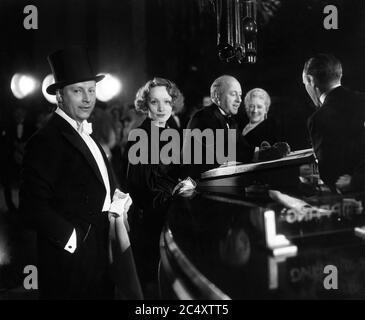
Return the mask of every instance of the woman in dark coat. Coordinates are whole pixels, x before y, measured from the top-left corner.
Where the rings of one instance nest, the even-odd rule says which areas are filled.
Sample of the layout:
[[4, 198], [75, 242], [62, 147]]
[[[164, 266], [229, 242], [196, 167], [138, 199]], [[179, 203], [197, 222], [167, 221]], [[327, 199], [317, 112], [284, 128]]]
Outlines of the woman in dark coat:
[[[129, 140], [128, 155], [127, 188], [133, 200], [136, 209], [130, 214], [131, 228], [131, 241], [134, 248], [137, 268], [147, 299], [150, 294], [145, 288], [152, 284], [157, 284], [157, 274], [159, 258], [159, 239], [169, 204], [175, 190], [185, 185], [178, 180], [179, 168], [178, 164], [163, 164], [160, 159], [156, 162], [151, 160], [151, 151], [159, 154], [162, 148], [167, 142], [162, 142], [158, 139], [152, 137], [159, 137], [167, 127], [167, 122], [171, 115], [176, 101], [179, 95], [179, 91], [174, 83], [166, 79], [156, 78], [147, 82], [137, 93], [135, 101], [136, 110], [147, 114], [147, 118], [137, 129], [144, 131], [149, 140], [144, 142], [138, 141], [133, 143]], [[148, 163], [136, 163], [136, 154], [134, 154], [138, 142], [141, 147], [148, 145]]]
[[260, 88], [256, 88], [249, 91], [246, 95], [244, 101], [246, 112], [249, 122], [243, 129], [242, 133], [247, 141], [250, 145], [255, 147], [259, 147], [263, 141], [267, 141], [271, 145], [279, 141], [276, 133], [277, 131], [273, 119], [267, 118], [267, 116], [271, 102], [269, 94], [264, 90]]

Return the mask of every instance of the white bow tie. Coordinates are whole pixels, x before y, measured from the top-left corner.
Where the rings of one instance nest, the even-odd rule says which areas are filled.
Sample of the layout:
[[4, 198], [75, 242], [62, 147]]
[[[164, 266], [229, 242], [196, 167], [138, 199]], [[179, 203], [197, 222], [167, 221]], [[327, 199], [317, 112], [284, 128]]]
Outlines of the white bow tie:
[[93, 130], [92, 129], [92, 123], [90, 123], [85, 120], [82, 122], [81, 123], [78, 128], [78, 132], [81, 134], [85, 134], [88, 135], [92, 134]]

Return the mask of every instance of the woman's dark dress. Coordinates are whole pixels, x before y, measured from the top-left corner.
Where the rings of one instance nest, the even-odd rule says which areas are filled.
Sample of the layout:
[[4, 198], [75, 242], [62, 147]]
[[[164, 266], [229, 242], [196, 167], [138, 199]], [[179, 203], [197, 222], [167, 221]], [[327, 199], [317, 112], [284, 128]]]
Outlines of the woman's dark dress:
[[[159, 258], [159, 238], [165, 219], [169, 204], [172, 198], [172, 193], [174, 188], [178, 182], [177, 176], [179, 167], [173, 164], [167, 165], [161, 163], [157, 164], [137, 164], [133, 165], [129, 161], [127, 173], [127, 190], [132, 198], [134, 206], [134, 210], [129, 214], [129, 218], [131, 226], [131, 242], [135, 255], [137, 268], [142, 284], [151, 281], [156, 281]], [[151, 141], [151, 121], [148, 117], [139, 128], [145, 130], [149, 139], [148, 148], [148, 153], [150, 156], [151, 148], [157, 148], [160, 150], [166, 142], [159, 142], [159, 146], [156, 141]], [[164, 129], [156, 127], [160, 135]], [[128, 150], [136, 142], [129, 142]], [[151, 163], [150, 158], [148, 163]]]
[[244, 136], [247, 141], [251, 146], [255, 147], [259, 147], [262, 142], [265, 141], [269, 142], [271, 146], [272, 145], [280, 140], [277, 133], [277, 129], [275, 124], [274, 121], [268, 118], [259, 124]]

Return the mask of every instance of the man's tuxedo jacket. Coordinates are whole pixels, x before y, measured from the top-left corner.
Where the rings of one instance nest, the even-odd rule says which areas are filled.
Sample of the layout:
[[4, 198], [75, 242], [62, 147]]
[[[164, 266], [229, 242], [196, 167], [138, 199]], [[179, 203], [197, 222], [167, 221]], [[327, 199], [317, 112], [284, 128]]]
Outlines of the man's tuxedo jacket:
[[318, 160], [320, 176], [327, 185], [333, 188], [338, 178], [342, 175], [346, 174], [353, 175], [356, 169], [365, 158], [365, 95], [360, 93], [353, 92], [341, 86], [334, 89], [327, 95], [323, 104], [308, 120], [308, 126], [315, 154]]
[[[112, 288], [108, 275], [108, 228], [109, 224], [107, 214], [101, 212], [106, 194], [106, 190], [100, 172], [92, 154], [83, 139], [70, 124], [58, 115], [54, 114], [46, 125], [35, 134], [29, 141], [27, 145], [24, 159], [20, 195], [20, 207], [24, 220], [32, 225], [38, 233], [39, 279], [40, 298], [109, 298], [112, 293]], [[77, 235], [77, 250], [72, 254], [64, 249], [75, 227]], [[108, 161], [101, 147], [98, 145], [108, 170], [111, 194], [114, 192], [114, 184]]]
[[[221, 129], [225, 129], [224, 144], [225, 151], [228, 149], [228, 141], [229, 137], [227, 133], [228, 129], [227, 125], [228, 121], [215, 104], [204, 108], [195, 113], [188, 124], [187, 128], [192, 130], [197, 129], [203, 130], [208, 128], [214, 130]], [[242, 135], [234, 116], [230, 117], [229, 129], [236, 129], [236, 161], [246, 163], [252, 162], [254, 148], [248, 145], [245, 139]], [[187, 170], [191, 176], [198, 177], [199, 173], [219, 166], [215, 159], [215, 164], [208, 164], [203, 161], [202, 165], [193, 165]], [[203, 140], [203, 150], [210, 147], [206, 145]], [[183, 153], [187, 151], [185, 141], [184, 146]], [[203, 160], [205, 160], [205, 154], [203, 151]], [[190, 151], [193, 159], [193, 150]], [[217, 146], [218, 145], [213, 145], [216, 150]], [[215, 151], [213, 150], [215, 155]]]

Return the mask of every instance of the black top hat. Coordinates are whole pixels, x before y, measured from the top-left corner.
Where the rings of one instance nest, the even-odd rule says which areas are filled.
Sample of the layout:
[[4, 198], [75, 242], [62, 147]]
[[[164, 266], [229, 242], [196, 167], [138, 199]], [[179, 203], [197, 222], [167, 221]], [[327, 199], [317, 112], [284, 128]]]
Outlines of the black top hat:
[[86, 49], [81, 46], [73, 46], [66, 49], [57, 51], [48, 56], [48, 60], [52, 70], [53, 76], [54, 74], [55, 83], [47, 87], [46, 92], [52, 95], [56, 95], [56, 90], [70, 84], [94, 80], [97, 82], [104, 78], [104, 75], [100, 75], [96, 76], [92, 69]]

